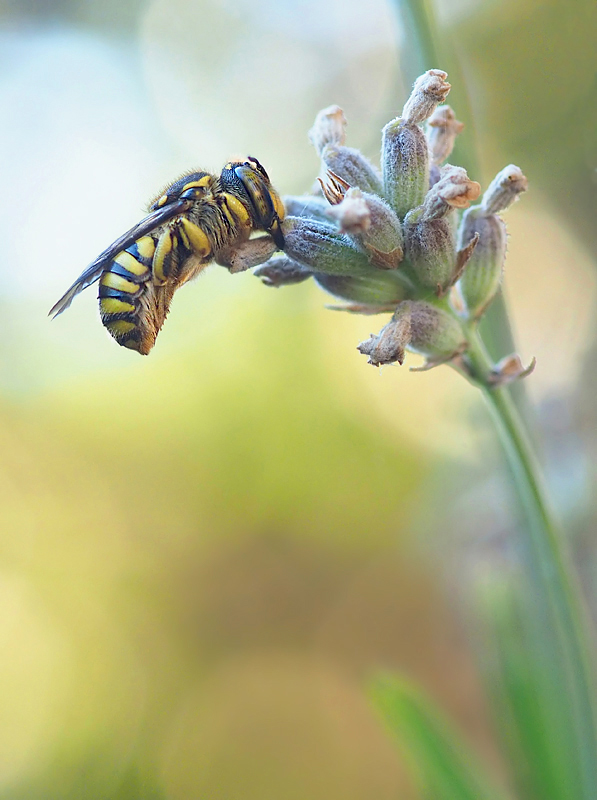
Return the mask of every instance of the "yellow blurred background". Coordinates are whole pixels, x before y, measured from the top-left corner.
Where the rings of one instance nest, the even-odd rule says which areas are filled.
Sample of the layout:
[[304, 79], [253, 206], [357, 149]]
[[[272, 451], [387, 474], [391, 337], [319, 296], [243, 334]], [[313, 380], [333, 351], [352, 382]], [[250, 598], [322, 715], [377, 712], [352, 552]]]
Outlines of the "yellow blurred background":
[[[404, 53], [409, 37], [390, 2], [235, 0], [5, 1], [0, 3], [0, 145], [2, 226], [0, 380], [0, 799], [60, 798], [100, 800], [350, 800], [415, 798], [405, 767], [366, 699], [366, 683], [380, 667], [402, 671], [426, 688], [500, 771], [467, 632], [467, 582], [478, 563], [490, 558], [516, 517], [487, 420], [473, 389], [447, 368], [414, 375], [405, 368], [372, 369], [355, 347], [384, 320], [331, 313], [322, 306], [329, 300], [312, 282], [280, 290], [265, 289], [251, 274], [232, 276], [218, 266], [178, 293], [155, 350], [146, 359], [115, 345], [99, 322], [93, 288], [53, 323], [46, 311], [93, 258], [142, 216], [148, 198], [189, 167], [219, 170], [227, 157], [251, 153], [261, 160], [281, 194], [308, 191], [319, 168], [306, 134], [318, 109], [335, 102], [344, 106], [350, 143], [377, 159], [381, 127], [402, 108], [407, 91]], [[518, 163], [530, 179], [530, 192], [508, 214], [510, 240], [505, 289], [523, 362], [536, 355], [539, 366], [527, 385], [554, 499], [570, 530], [584, 547], [586, 585], [593, 587], [591, 461], [595, 448], [594, 271], [596, 170], [595, 31], [593, 6], [571, 10], [564, 0], [444, 0], [437, 6], [456, 112], [467, 125], [465, 144], [477, 147], [483, 186], [505, 163]], [[469, 96], [472, 120], [459, 111], [458, 98]]]

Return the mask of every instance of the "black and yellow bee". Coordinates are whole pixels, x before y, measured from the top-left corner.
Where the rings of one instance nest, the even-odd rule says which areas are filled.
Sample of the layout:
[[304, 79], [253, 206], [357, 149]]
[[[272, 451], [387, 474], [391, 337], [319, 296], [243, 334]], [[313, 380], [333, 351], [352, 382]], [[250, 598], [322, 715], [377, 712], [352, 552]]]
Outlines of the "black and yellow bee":
[[202, 171], [188, 173], [170, 185], [150, 206], [148, 216], [113, 243], [94, 260], [49, 312], [52, 317], [66, 310], [77, 294], [98, 280], [100, 313], [103, 324], [119, 344], [145, 355], [151, 350], [167, 314], [174, 292], [220, 255], [246, 242], [253, 231], [266, 231], [281, 250], [285, 246], [280, 224], [284, 217], [284, 207], [265, 170], [256, 159], [249, 157], [245, 161], [227, 163], [219, 176]]

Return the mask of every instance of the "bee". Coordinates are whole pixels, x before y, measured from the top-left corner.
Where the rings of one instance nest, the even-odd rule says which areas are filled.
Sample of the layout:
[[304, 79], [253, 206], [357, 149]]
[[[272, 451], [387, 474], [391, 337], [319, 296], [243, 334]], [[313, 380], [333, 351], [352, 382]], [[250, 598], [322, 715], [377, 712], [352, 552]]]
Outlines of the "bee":
[[48, 313], [53, 318], [66, 310], [76, 295], [99, 280], [99, 305], [102, 322], [118, 344], [145, 355], [149, 353], [164, 322], [174, 293], [178, 288], [197, 275], [213, 260], [227, 265], [225, 254], [246, 242], [254, 231], [263, 231], [270, 235], [279, 249], [285, 247], [281, 224], [284, 217], [284, 207], [265, 170], [256, 158], [249, 157], [244, 161], [228, 162], [218, 176], [203, 171], [189, 172], [170, 185], [150, 206], [148, 215], [103, 251], [85, 270]]

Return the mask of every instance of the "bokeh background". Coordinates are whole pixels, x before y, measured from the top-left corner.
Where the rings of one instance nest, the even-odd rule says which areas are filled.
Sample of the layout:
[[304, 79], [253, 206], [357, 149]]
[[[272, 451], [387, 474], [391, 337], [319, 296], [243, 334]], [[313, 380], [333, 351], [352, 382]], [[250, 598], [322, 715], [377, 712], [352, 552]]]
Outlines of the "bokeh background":
[[[306, 134], [317, 111], [332, 102], [342, 104], [349, 122], [349, 143], [377, 159], [381, 126], [400, 111], [408, 90], [412, 37], [387, 0], [102, 0], [3, 0], [0, 4], [0, 221], [3, 258], [0, 263], [0, 798], [103, 800], [385, 800], [416, 797], [402, 759], [366, 700], [365, 685], [378, 668], [391, 668], [417, 681], [460, 726], [500, 775], [502, 771], [478, 674], [471, 617], [476, 579], [500, 559], [501, 542], [515, 530], [517, 518], [485, 412], [473, 389], [447, 368], [415, 375], [402, 368], [372, 369], [354, 348], [384, 321], [329, 312], [328, 298], [310, 283], [278, 290], [264, 288], [251, 274], [232, 276], [217, 266], [178, 293], [154, 352], [146, 359], [115, 345], [99, 322], [94, 289], [82, 294], [65, 315], [50, 323], [46, 311], [98, 252], [139, 219], [149, 198], [183, 171], [196, 166], [218, 171], [229, 156], [251, 154], [261, 159], [281, 194], [309, 190], [319, 166]], [[467, 126], [462, 143], [475, 153], [483, 186], [506, 163], [518, 163], [530, 179], [530, 192], [508, 214], [510, 241], [505, 288], [518, 348], [525, 362], [536, 355], [539, 366], [527, 383], [528, 401], [554, 501], [579, 556], [589, 597], [595, 601], [594, 520], [595, 398], [597, 358], [594, 341], [597, 145], [595, 5], [560, 0], [444, 0], [436, 6], [446, 64], [454, 87], [450, 101]]]

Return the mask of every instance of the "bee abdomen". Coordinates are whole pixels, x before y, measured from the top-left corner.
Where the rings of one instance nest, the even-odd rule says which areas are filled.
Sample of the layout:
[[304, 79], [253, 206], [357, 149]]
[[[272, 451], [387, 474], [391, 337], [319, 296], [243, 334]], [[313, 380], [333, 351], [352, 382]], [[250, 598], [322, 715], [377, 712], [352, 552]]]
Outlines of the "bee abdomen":
[[99, 284], [99, 303], [101, 319], [106, 328], [119, 344], [128, 348], [141, 351], [144, 337], [141, 326], [139, 298], [144, 289], [144, 285], [151, 279], [151, 267], [153, 255], [155, 251], [155, 242], [151, 236], [145, 236], [117, 255], [102, 274]]

